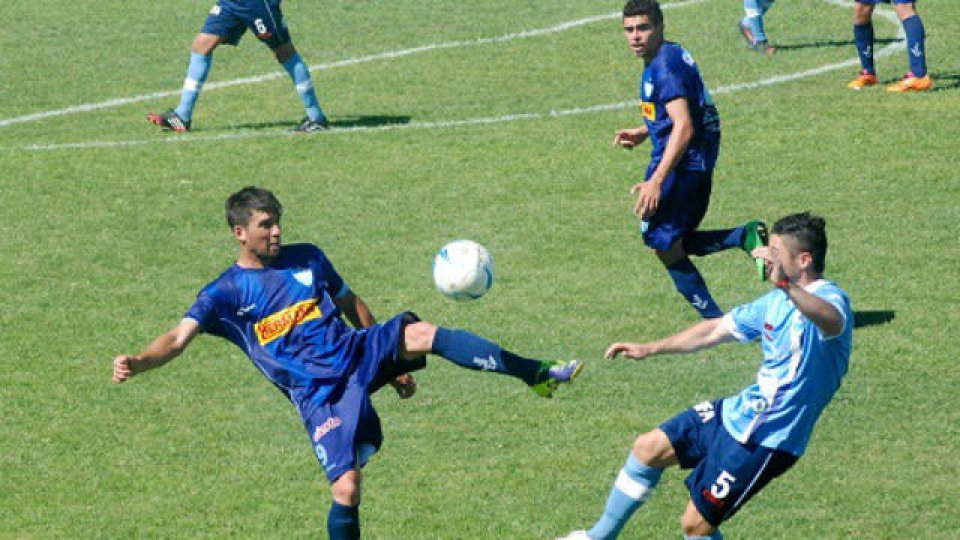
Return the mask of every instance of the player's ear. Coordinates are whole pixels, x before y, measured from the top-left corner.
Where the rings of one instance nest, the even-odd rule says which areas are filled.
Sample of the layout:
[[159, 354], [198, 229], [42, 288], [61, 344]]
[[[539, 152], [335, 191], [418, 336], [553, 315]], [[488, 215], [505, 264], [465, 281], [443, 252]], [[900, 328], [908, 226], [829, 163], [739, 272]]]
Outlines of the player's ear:
[[813, 269], [813, 258], [811, 253], [806, 251], [798, 253], [798, 262], [801, 269], [805, 271]]
[[237, 224], [233, 226], [233, 232], [236, 239], [242, 243], [246, 241], [247, 232], [245, 226]]

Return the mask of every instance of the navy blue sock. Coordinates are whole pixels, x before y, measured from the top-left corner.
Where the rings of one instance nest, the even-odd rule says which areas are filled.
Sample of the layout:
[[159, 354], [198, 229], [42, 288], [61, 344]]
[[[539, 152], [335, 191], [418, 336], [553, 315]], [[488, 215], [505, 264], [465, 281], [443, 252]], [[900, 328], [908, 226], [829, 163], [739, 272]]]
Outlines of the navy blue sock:
[[328, 516], [327, 527], [330, 540], [360, 540], [359, 506], [348, 506], [342, 505], [334, 501], [331, 506]]
[[503, 349], [499, 345], [467, 331], [458, 329], [450, 329], [439, 327], [435, 335], [431, 352], [444, 358], [462, 367], [475, 370], [494, 371], [510, 375], [520, 379], [529, 385], [533, 385], [539, 382], [541, 372], [544, 371], [544, 365], [541, 361], [521, 357]]
[[690, 259], [685, 257], [669, 266], [667, 270], [677, 289], [699, 313], [704, 318], [715, 318], [720, 317], [724, 314], [712, 297], [701, 275]]
[[925, 30], [919, 15], [914, 15], [902, 21], [902, 25], [906, 35], [907, 41], [910, 70], [915, 77], [926, 77], [927, 71], [925, 53]]
[[695, 231], [683, 237], [683, 248], [686, 253], [698, 256], [704, 256], [709, 255], [732, 248], [739, 248], [743, 243], [745, 229], [742, 226], [737, 228], [707, 231]]
[[874, 36], [874, 28], [871, 21], [863, 25], [854, 25], [854, 38], [862, 69], [872, 74], [875, 74], [875, 70], [873, 54]]

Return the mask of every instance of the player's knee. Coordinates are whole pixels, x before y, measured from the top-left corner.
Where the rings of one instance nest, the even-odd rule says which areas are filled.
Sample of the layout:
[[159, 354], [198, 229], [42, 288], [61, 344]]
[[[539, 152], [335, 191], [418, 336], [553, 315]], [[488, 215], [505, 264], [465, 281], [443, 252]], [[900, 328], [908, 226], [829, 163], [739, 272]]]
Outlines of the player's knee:
[[280, 46], [272, 50], [278, 62], [282, 64], [286, 63], [289, 60], [296, 54], [296, 50], [292, 43], [287, 43]]
[[894, 7], [895, 11], [898, 16], [898, 18], [902, 21], [916, 15], [916, 12], [913, 4], [895, 4]]
[[431, 351], [432, 345], [438, 327], [428, 322], [421, 321], [404, 326], [404, 351], [411, 355], [418, 356]]
[[697, 512], [695, 516], [691, 516], [689, 512], [685, 512], [679, 521], [684, 535], [688, 537], [706, 537], [712, 535], [715, 529]]
[[873, 5], [868, 4], [854, 3], [854, 24], [859, 25], [863, 25], [868, 23], [871, 21], [873, 9]]
[[358, 471], [349, 471], [337, 479], [331, 486], [331, 490], [334, 500], [341, 505], [350, 506], [355, 506], [360, 504], [361, 496], [361, 479]]
[[640, 462], [650, 466], [663, 468], [672, 465], [672, 461], [674, 453], [668, 438], [661, 430], [657, 429], [640, 435], [636, 440], [632, 451], [634, 455]]
[[211, 54], [220, 42], [220, 37], [212, 34], [200, 33], [195, 38], [192, 43], [191, 48], [192, 52], [200, 54]]

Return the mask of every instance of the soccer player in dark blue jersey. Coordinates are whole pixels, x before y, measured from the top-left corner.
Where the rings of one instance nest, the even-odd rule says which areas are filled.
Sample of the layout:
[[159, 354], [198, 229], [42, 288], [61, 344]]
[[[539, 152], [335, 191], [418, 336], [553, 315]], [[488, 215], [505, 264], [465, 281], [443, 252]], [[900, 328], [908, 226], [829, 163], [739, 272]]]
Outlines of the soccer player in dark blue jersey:
[[[924, 26], [915, 8], [915, 0], [892, 0], [895, 11], [902, 25], [907, 43], [909, 63], [909, 71], [901, 80], [887, 87], [887, 92], [902, 93], [918, 91], [927, 91], [933, 88], [933, 83], [927, 71]], [[865, 87], [876, 85], [878, 81], [874, 61], [874, 30], [871, 18], [877, 3], [890, 3], [891, 0], [854, 0], [854, 38], [861, 65], [861, 73], [848, 84], [848, 88], [859, 90]]]
[[[677, 44], [663, 40], [664, 25], [662, 12], [656, 0], [632, 0], [624, 7], [622, 21], [627, 41], [634, 54], [643, 59], [645, 66], [640, 83], [641, 112], [644, 126], [617, 131], [612, 144], [630, 150], [649, 138], [653, 144], [644, 182], [635, 184], [630, 191], [638, 196], [634, 210], [641, 220], [641, 231], [645, 244], [654, 250], [673, 280], [677, 289], [703, 318], [716, 318], [724, 315], [688, 255], [704, 256], [738, 246], [749, 253], [766, 242], [766, 231], [763, 222], [753, 221], [734, 229], [696, 231], [707, 210], [711, 191], [713, 171], [718, 157], [720, 138], [719, 115], [709, 92], [690, 53]], [[758, 259], [756, 268], [763, 280], [764, 265]]]
[[270, 190], [248, 187], [230, 196], [226, 204], [227, 219], [240, 248], [236, 262], [203, 289], [180, 323], [135, 355], [117, 355], [113, 361], [113, 382], [121, 383], [138, 373], [163, 365], [182, 353], [197, 334], [206, 333], [224, 338], [241, 348], [260, 372], [294, 404], [300, 414], [317, 457], [331, 484], [333, 499], [328, 518], [329, 538], [337, 540], [360, 538], [359, 515], [361, 468], [383, 443], [379, 419], [369, 395], [391, 380], [402, 397], [410, 397], [415, 387], [408, 373], [425, 366], [427, 352], [437, 355], [465, 368], [499, 372], [521, 379], [539, 395], [550, 398], [561, 383], [569, 382], [580, 373], [581, 361], [545, 362], [518, 356], [481, 337], [462, 330], [438, 327], [407, 311], [379, 325], [365, 302], [353, 292], [320, 248], [310, 244], [281, 244], [282, 206]]
[[652, 496], [666, 467], [693, 469], [686, 481], [690, 498], [680, 520], [685, 540], [722, 540], [720, 527], [770, 482], [791, 468], [806, 450], [817, 420], [838, 389], [848, 369], [853, 337], [853, 314], [850, 298], [843, 289], [823, 277], [827, 247], [825, 220], [805, 212], [784, 217], [773, 225], [770, 247], [758, 247], [753, 253], [767, 264], [774, 289], [754, 301], [733, 309], [722, 318], [704, 321], [664, 339], [643, 343], [617, 342], [608, 347], [605, 356], [612, 359], [620, 355], [639, 360], [662, 354], [692, 353], [732, 341], [748, 342], [759, 341], [763, 358], [754, 383], [726, 399], [702, 402], [638, 437], [614, 483], [601, 516], [589, 530], [574, 531], [562, 540], [610, 540], [616, 538], [633, 513]]
[[148, 114], [147, 119], [162, 128], [179, 132], [189, 131], [192, 124], [192, 116], [196, 102], [211, 68], [213, 51], [222, 43], [236, 46], [244, 33], [249, 29], [259, 40], [270, 48], [277, 60], [289, 74], [306, 110], [306, 116], [293, 131], [311, 133], [327, 129], [328, 121], [319, 104], [308, 67], [294, 47], [280, 8], [281, 0], [219, 0], [211, 9], [201, 30], [192, 43], [190, 59], [179, 105], [175, 108], [162, 113]]

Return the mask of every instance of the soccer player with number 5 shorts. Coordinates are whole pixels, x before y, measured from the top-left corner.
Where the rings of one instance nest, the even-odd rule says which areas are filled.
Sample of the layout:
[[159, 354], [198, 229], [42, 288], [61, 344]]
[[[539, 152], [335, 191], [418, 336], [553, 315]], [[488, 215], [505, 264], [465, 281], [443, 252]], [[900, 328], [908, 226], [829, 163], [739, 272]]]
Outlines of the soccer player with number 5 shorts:
[[[640, 217], [642, 238], [646, 245], [654, 250], [681, 294], [704, 318], [719, 318], [723, 314], [689, 255], [704, 256], [732, 248], [740, 248], [748, 253], [766, 243], [766, 226], [759, 220], [731, 229], [703, 231], [696, 230], [707, 211], [712, 187], [713, 171], [718, 157], [720, 141], [720, 119], [713, 100], [690, 53], [679, 45], [665, 40], [663, 15], [657, 0], [632, 0], [624, 6], [622, 20], [626, 38], [632, 52], [643, 60], [645, 65], [640, 84], [640, 105], [644, 126], [616, 131], [613, 142], [615, 146], [632, 149], [649, 138], [652, 142], [651, 157], [643, 182], [633, 185], [630, 192], [638, 196], [634, 211]], [[764, 265], [757, 259], [757, 269], [760, 279], [764, 279]]]
[[[909, 71], [901, 80], [887, 87], [887, 92], [902, 93], [918, 91], [927, 91], [933, 88], [933, 83], [927, 71], [925, 43], [925, 32], [923, 24], [915, 9], [915, 0], [892, 0], [895, 11], [902, 25], [906, 37], [909, 62]], [[854, 38], [862, 69], [859, 75], [848, 84], [848, 88], [857, 90], [878, 84], [874, 62], [874, 32], [872, 17], [876, 5], [880, 3], [890, 3], [891, 0], [856, 0], [854, 4]]]
[[280, 6], [282, 0], [219, 0], [211, 9], [201, 30], [192, 43], [190, 59], [179, 105], [175, 108], [162, 113], [148, 114], [147, 119], [162, 128], [178, 132], [185, 132], [191, 130], [194, 107], [211, 68], [213, 51], [222, 43], [236, 46], [247, 29], [270, 48], [277, 60], [289, 74], [305, 108], [306, 116], [294, 130], [301, 133], [312, 133], [328, 129], [328, 121], [319, 104], [308, 67], [293, 45]]
[[824, 219], [805, 213], [788, 215], [774, 224], [768, 247], [757, 247], [753, 254], [765, 261], [774, 289], [753, 302], [733, 309], [722, 318], [707, 320], [664, 339], [645, 343], [620, 342], [610, 345], [604, 355], [611, 360], [620, 355], [638, 360], [662, 354], [692, 353], [734, 340], [745, 342], [759, 340], [763, 358], [755, 383], [727, 399], [703, 402], [639, 436], [616, 479], [602, 514], [590, 530], [573, 531], [565, 540], [604, 540], [616, 538], [633, 513], [651, 496], [665, 468], [676, 465], [692, 471], [686, 480], [690, 498], [680, 520], [685, 539], [722, 539], [719, 527], [769, 482], [789, 469], [804, 453], [817, 420], [834, 395], [848, 369], [854, 322], [848, 293], [823, 277], [827, 244]]
[[[247, 187], [228, 197], [226, 205], [227, 220], [240, 249], [236, 262], [202, 290], [182, 320], [170, 331], [161, 335], [137, 355], [117, 355], [113, 361], [113, 382], [122, 383], [140, 372], [162, 366], [182, 353], [198, 334], [206, 333], [226, 339], [239, 347], [266, 378], [297, 408], [314, 452], [331, 485], [333, 500], [326, 523], [331, 540], [354, 540], [360, 537], [361, 468], [382, 444], [381, 424], [369, 395], [390, 382], [403, 399], [412, 396], [416, 386], [409, 372], [423, 368], [429, 352], [468, 369], [499, 372], [520, 379], [541, 397], [551, 397], [561, 383], [568, 383], [578, 375], [583, 365], [579, 360], [548, 362], [522, 357], [468, 331], [435, 326], [407, 311], [379, 325], [365, 302], [353, 292], [321, 249], [311, 244], [281, 244], [281, 204], [269, 190]], [[300, 524], [290, 524], [290, 532], [299, 531]]]

